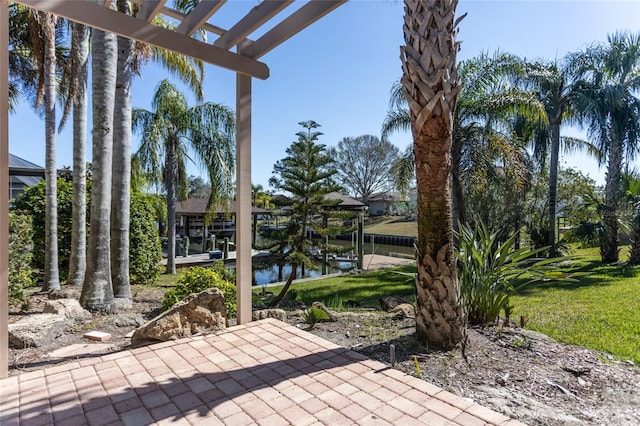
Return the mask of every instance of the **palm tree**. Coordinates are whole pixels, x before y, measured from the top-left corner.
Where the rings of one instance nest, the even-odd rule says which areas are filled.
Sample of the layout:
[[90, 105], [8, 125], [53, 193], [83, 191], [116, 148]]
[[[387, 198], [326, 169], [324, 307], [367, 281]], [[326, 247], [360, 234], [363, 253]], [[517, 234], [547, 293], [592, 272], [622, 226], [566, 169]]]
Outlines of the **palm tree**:
[[69, 258], [69, 267], [68, 284], [79, 286], [83, 284], [86, 270], [86, 197], [87, 187], [86, 148], [87, 138], [86, 127], [88, 103], [87, 92], [87, 73], [89, 49], [89, 29], [82, 24], [72, 23], [72, 42], [70, 63], [69, 67], [72, 71], [69, 97], [73, 99], [73, 193], [72, 216], [72, 231], [71, 250]]
[[[475, 169], [486, 171], [495, 167], [497, 157], [504, 163], [513, 167], [509, 170], [516, 176], [522, 175], [523, 169], [520, 141], [512, 138], [512, 128], [514, 114], [533, 121], [541, 120], [544, 114], [542, 106], [531, 93], [524, 90], [511, 83], [521, 72], [521, 62], [519, 58], [507, 53], [498, 52], [492, 56], [484, 54], [461, 63], [459, 69], [460, 82], [462, 86], [457, 102], [453, 125], [451, 160], [452, 220], [455, 231], [459, 223], [465, 223], [465, 203], [463, 193], [463, 178]], [[382, 137], [386, 138], [391, 133], [400, 130], [410, 130], [410, 116], [406, 100], [402, 94], [402, 84], [393, 84], [390, 107], [382, 126]], [[413, 147], [409, 145], [394, 167], [395, 186], [403, 192], [407, 190], [414, 172], [413, 163]], [[491, 151], [494, 155], [486, 155]], [[516, 183], [522, 183], [520, 178]]]
[[427, 2], [405, 0], [404, 31], [405, 45], [400, 49], [404, 75], [401, 80], [409, 106], [413, 139], [417, 189], [418, 221], [418, 238], [416, 248], [417, 272], [415, 281], [417, 309], [416, 322], [417, 334], [425, 343], [449, 349], [465, 339], [465, 314], [458, 283], [456, 264], [453, 246], [451, 202], [449, 183], [453, 122], [459, 86], [456, 61], [459, 44], [455, 38], [457, 21], [454, 22], [457, 0], [439, 0]]
[[44, 88], [44, 106], [46, 151], [45, 170], [46, 192], [45, 255], [45, 273], [43, 287], [43, 291], [50, 291], [59, 289], [60, 285], [58, 261], [57, 207], [57, 176], [56, 153], [56, 124], [55, 109], [57, 80], [56, 75], [56, 31], [57, 17], [51, 14], [40, 12], [35, 12], [35, 18], [39, 25], [39, 35], [43, 48], [43, 52], [41, 65], [43, 74]]
[[619, 205], [622, 192], [622, 176], [624, 156], [629, 160], [633, 159], [640, 140], [640, 100], [637, 96], [640, 86], [640, 34], [617, 33], [609, 36], [606, 44], [592, 46], [582, 54], [578, 85], [579, 95], [576, 101], [576, 109], [581, 117], [587, 123], [589, 136], [597, 141], [598, 148], [607, 159], [607, 168], [605, 188], [605, 198], [602, 221], [604, 230], [600, 246], [601, 258], [604, 263], [617, 262], [619, 258], [618, 245], [618, 227]]
[[[122, 37], [118, 37], [118, 75], [116, 85], [114, 124], [114, 154], [112, 184], [111, 228], [111, 269], [115, 298], [131, 299], [129, 275], [129, 241], [131, 170], [131, 86], [133, 74], [138, 73], [143, 64], [150, 59], [160, 64], [187, 84], [193, 91], [198, 101], [202, 99], [202, 87], [203, 67], [201, 62], [166, 50], [157, 48]], [[133, 12], [127, 0], [117, 0], [117, 10], [130, 16]], [[169, 23], [157, 19], [153, 23], [169, 28]]]
[[35, 60], [33, 44], [31, 38], [32, 28], [35, 24], [31, 9], [16, 3], [10, 3], [8, 6], [9, 20], [9, 80], [8, 84], [9, 102], [9, 111], [13, 111], [16, 104], [21, 96], [30, 95], [35, 95], [38, 90], [38, 82], [39, 78], [38, 61]]
[[117, 40], [115, 35], [94, 29], [92, 36], [92, 78], [93, 118], [92, 177], [90, 224], [90, 233], [88, 243], [86, 272], [80, 300], [81, 305], [87, 309], [97, 311], [108, 311], [112, 309], [114, 300], [110, 267], [110, 223], [113, 134], [114, 102], [117, 66]]
[[629, 264], [634, 265], [640, 264], [640, 175], [635, 171], [623, 174], [623, 185], [625, 201], [629, 204], [631, 209], [630, 228], [630, 243]]
[[548, 235], [549, 257], [556, 257], [558, 253], [556, 249], [556, 221], [558, 174], [558, 164], [561, 141], [567, 150], [588, 147], [588, 143], [574, 138], [561, 138], [561, 127], [565, 122], [576, 123], [576, 116], [573, 108], [578, 89], [574, 82], [574, 63], [576, 59], [570, 55], [563, 60], [548, 63], [536, 62], [525, 64], [525, 83], [537, 92], [539, 100], [543, 103], [548, 125], [538, 128], [533, 141], [535, 154], [543, 165], [550, 150], [548, 201], [548, 214], [549, 230]]
[[132, 119], [134, 131], [140, 132], [142, 137], [141, 146], [134, 156], [134, 162], [148, 177], [149, 182], [161, 185], [166, 193], [168, 247], [167, 273], [175, 275], [176, 201], [186, 199], [188, 191], [186, 167], [190, 151], [195, 155], [191, 156], [201, 166], [207, 170], [212, 189], [207, 205], [210, 211], [223, 200], [230, 198], [232, 191], [235, 124], [234, 114], [231, 109], [222, 105], [209, 102], [189, 108], [185, 96], [167, 80], [163, 80], [157, 87], [152, 103], [153, 112], [134, 108]]
[[[113, 153], [111, 196], [111, 272], [114, 295], [117, 298], [130, 300], [132, 297], [129, 279], [129, 236], [130, 214], [131, 160], [131, 91], [133, 48], [134, 42], [130, 39], [118, 36], [117, 40], [118, 48], [116, 90], [115, 96]], [[118, 11], [127, 15], [132, 14], [127, 0], [118, 0], [116, 6]]]

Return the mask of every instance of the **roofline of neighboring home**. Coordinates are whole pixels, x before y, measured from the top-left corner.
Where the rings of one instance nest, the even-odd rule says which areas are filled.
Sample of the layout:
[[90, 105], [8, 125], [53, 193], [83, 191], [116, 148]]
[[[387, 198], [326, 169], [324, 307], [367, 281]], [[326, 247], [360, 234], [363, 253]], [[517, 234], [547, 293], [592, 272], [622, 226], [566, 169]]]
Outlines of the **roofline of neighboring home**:
[[36, 169], [37, 168], [14, 167], [9, 167], [9, 176], [35, 176], [45, 178], [45, 169], [40, 168]]

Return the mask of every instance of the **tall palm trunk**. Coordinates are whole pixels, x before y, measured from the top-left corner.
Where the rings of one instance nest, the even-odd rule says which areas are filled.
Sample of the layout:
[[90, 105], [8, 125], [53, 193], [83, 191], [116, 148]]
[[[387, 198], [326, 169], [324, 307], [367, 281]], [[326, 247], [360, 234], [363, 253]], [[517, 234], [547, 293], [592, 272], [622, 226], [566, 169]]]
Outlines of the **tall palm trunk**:
[[464, 198], [462, 190], [461, 175], [460, 163], [462, 158], [462, 152], [463, 140], [454, 136], [452, 143], [452, 161], [451, 178], [452, 200], [452, 224], [453, 230], [457, 232], [459, 224], [465, 224], [464, 207]]
[[556, 237], [556, 217], [557, 195], [558, 169], [558, 165], [560, 142], [560, 121], [561, 117], [557, 117], [551, 125], [551, 152], [549, 178], [549, 226], [548, 243], [550, 246], [549, 253], [549, 257], [553, 257], [557, 256]]
[[166, 161], [165, 180], [166, 194], [167, 216], [167, 263], [166, 274], [176, 274], [175, 252], [176, 238], [176, 211], [177, 195], [175, 177], [177, 173], [176, 145], [172, 141], [168, 141], [166, 151]]
[[57, 203], [57, 177], [56, 154], [56, 119], [55, 114], [56, 82], [55, 29], [57, 18], [53, 15], [42, 12], [36, 12], [43, 33], [44, 49], [44, 82], [45, 86], [44, 103], [46, 152], [45, 169], [46, 190], [45, 213], [46, 220], [45, 227], [45, 273], [43, 291], [58, 290], [60, 286], [58, 260]]
[[89, 45], [89, 31], [87, 27], [78, 23], [72, 23], [72, 51], [76, 58], [75, 63], [79, 66], [74, 76], [77, 80], [77, 89], [73, 110], [73, 189], [71, 249], [69, 261], [69, 272], [68, 283], [79, 286], [83, 285], [86, 268], [86, 141], [87, 137], [86, 128], [88, 100], [86, 89], [88, 75], [87, 68]]
[[632, 265], [640, 265], [640, 218], [636, 217], [633, 222], [631, 226], [630, 237], [630, 247], [628, 263]]
[[622, 144], [615, 125], [612, 125], [611, 136], [605, 186], [605, 199], [603, 215], [602, 219], [604, 231], [602, 237], [600, 250], [602, 263], [612, 263], [617, 262], [619, 258], [618, 245], [618, 200], [621, 188], [622, 152]]
[[418, 309], [416, 321], [417, 333], [426, 344], [450, 349], [465, 338], [465, 316], [459, 290], [452, 235], [452, 217], [449, 178], [451, 167], [452, 132], [454, 111], [459, 90], [456, 59], [459, 43], [455, 40], [456, 26], [454, 19], [457, 0], [435, 0], [427, 2], [414, 0], [405, 0], [404, 32], [405, 44], [402, 48], [403, 76], [401, 80], [410, 109], [413, 139], [418, 200], [418, 239], [416, 249], [417, 264], [416, 287], [416, 300]]
[[113, 292], [110, 269], [110, 217], [114, 103], [117, 63], [117, 42], [116, 35], [93, 29], [92, 50], [93, 54], [92, 67], [93, 125], [93, 173], [90, 224], [91, 224], [88, 248], [87, 270], [80, 300], [81, 305], [87, 309], [97, 311], [108, 311], [113, 309]]
[[[129, 275], [129, 236], [130, 214], [131, 160], [131, 137], [132, 129], [131, 125], [132, 117], [131, 99], [132, 59], [133, 43], [131, 39], [118, 37], [118, 68], [116, 84], [114, 119], [113, 164], [111, 214], [111, 273], [115, 298], [132, 299]], [[130, 15], [129, 2], [125, 0], [118, 0], [117, 7], [120, 12]]]

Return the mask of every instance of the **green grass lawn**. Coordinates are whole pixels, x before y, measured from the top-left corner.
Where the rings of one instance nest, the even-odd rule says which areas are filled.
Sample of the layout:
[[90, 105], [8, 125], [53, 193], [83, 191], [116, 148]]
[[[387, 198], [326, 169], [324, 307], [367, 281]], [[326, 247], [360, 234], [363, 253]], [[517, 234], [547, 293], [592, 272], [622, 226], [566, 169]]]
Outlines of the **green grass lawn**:
[[615, 265], [601, 265], [598, 249], [577, 250], [577, 258], [568, 269], [588, 274], [578, 278], [578, 282], [547, 283], [533, 287], [511, 299], [511, 304], [515, 306], [514, 315], [523, 315], [528, 317], [528, 328], [544, 333], [559, 341], [582, 346], [610, 353], [622, 360], [633, 360], [636, 364], [640, 364], [640, 267], [631, 267], [623, 264]]
[[[324, 302], [330, 308], [339, 310], [346, 301], [351, 300], [358, 302], [364, 308], [380, 308], [379, 298], [386, 295], [402, 295], [414, 300], [413, 278], [394, 272], [399, 271], [412, 274], [415, 270], [415, 266], [406, 265], [401, 267], [374, 271], [358, 274], [342, 276], [302, 283], [294, 283], [291, 287], [297, 295], [297, 300], [302, 301], [308, 305], [316, 301]], [[268, 287], [268, 291], [278, 294], [282, 287]], [[261, 292], [261, 288], [254, 289], [254, 296]]]
[[365, 233], [386, 235], [409, 236], [417, 237], [417, 221], [401, 222], [396, 222], [395, 219], [389, 219], [373, 225], [366, 226], [364, 230]]
[[[640, 365], [640, 267], [631, 267], [624, 265], [601, 265], [598, 249], [577, 249], [575, 260], [566, 263], [566, 270], [585, 273], [577, 282], [550, 282], [532, 287], [511, 299], [511, 304], [515, 306], [514, 318], [524, 314], [528, 319], [527, 328], [541, 332], [559, 341], [607, 352], [622, 360], [631, 360]], [[310, 304], [314, 301], [322, 301], [330, 307], [338, 308], [348, 300], [358, 301], [364, 307], [378, 308], [379, 298], [385, 295], [404, 295], [413, 299], [413, 282], [410, 278], [387, 269], [373, 272], [314, 281], [302, 284], [292, 284], [298, 299]], [[416, 268], [410, 265], [396, 270], [412, 273]], [[281, 287], [271, 287], [270, 291], [278, 293]], [[622, 254], [621, 258], [626, 260], [626, 255]], [[255, 289], [256, 294], [261, 290]]]

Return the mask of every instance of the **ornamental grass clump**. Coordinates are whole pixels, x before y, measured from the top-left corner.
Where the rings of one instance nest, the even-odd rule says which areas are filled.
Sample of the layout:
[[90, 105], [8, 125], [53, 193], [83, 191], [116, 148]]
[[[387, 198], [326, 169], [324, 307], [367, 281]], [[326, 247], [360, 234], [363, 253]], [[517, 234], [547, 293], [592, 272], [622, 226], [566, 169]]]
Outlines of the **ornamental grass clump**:
[[501, 242], [497, 233], [491, 233], [483, 223], [478, 223], [474, 229], [461, 224], [458, 235], [459, 247], [456, 252], [458, 260], [458, 274], [462, 297], [468, 312], [468, 319], [471, 324], [482, 324], [495, 321], [503, 309], [510, 311], [514, 308], [509, 303], [509, 298], [519, 290], [536, 282], [552, 280], [573, 280], [569, 275], [557, 270], [556, 263], [567, 258], [542, 258], [538, 255], [549, 247], [534, 248], [515, 248], [516, 233]]

